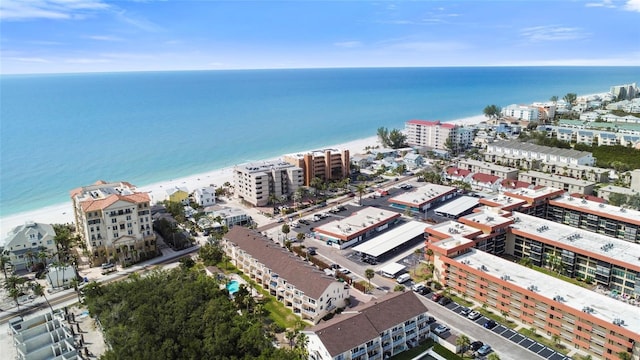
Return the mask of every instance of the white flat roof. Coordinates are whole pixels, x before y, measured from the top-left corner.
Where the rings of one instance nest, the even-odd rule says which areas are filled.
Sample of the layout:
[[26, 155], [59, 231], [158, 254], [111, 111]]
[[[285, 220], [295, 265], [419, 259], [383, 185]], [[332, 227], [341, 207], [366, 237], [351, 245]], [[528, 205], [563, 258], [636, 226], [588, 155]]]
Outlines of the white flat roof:
[[423, 186], [419, 187], [412, 191], [406, 192], [390, 199], [389, 201], [392, 201], [410, 204], [414, 204], [418, 206], [425, 204], [434, 200], [449, 192], [457, 188], [449, 186], [434, 184], [428, 184]]
[[640, 222], [640, 211], [631, 209], [624, 209], [621, 207], [597, 202], [584, 199], [580, 199], [569, 196], [564, 196], [552, 200], [561, 204], [565, 204], [570, 206], [579, 207], [582, 211], [592, 213], [604, 217], [611, 217], [612, 215], [618, 217], [628, 219], [628, 222], [635, 223]]
[[492, 196], [485, 198], [485, 200], [490, 201], [494, 203], [500, 204], [503, 207], [516, 204], [524, 204], [527, 202], [526, 201], [506, 195], [502, 194], [503, 195]]
[[638, 259], [640, 259], [640, 244], [638, 244], [581, 229], [543, 219], [517, 212], [513, 212], [514, 223], [511, 228], [520, 230], [556, 242], [577, 248], [609, 258], [617, 260], [638, 268]]
[[595, 182], [577, 179], [571, 177], [554, 174], [549, 174], [542, 172], [530, 170], [531, 171], [521, 172], [519, 174], [519, 180], [521, 176], [526, 176], [554, 181], [558, 181], [567, 184], [571, 184], [579, 186], [583, 186], [594, 185]]
[[460, 164], [467, 164], [472, 166], [476, 166], [487, 169], [496, 170], [502, 172], [509, 172], [518, 171], [518, 169], [516, 168], [499, 165], [493, 163], [481, 161], [473, 159], [464, 159], [459, 161]]
[[376, 227], [383, 223], [384, 223], [395, 217], [399, 217], [398, 213], [392, 211], [371, 207], [365, 207], [352, 214], [351, 216], [338, 220], [332, 221], [323, 225], [316, 227], [314, 231], [318, 231], [324, 234], [344, 236], [348, 237], [366, 229]]
[[486, 273], [498, 278], [509, 276], [508, 282], [514, 286], [525, 290], [531, 286], [535, 286], [535, 292], [549, 299], [548, 303], [553, 305], [554, 297], [558, 296], [562, 297], [562, 303], [580, 312], [587, 307], [594, 309], [591, 315], [611, 323], [616, 319], [624, 320], [623, 327], [635, 333], [640, 334], [640, 312], [637, 307], [613, 298], [561, 280], [518, 264], [484, 252], [473, 249], [471, 251], [455, 258], [454, 260], [472, 267], [485, 269]]
[[405, 269], [407, 267], [406, 266], [393, 262], [382, 267], [378, 270], [381, 272], [394, 275], [399, 272]]
[[451, 201], [446, 204], [435, 209], [436, 214], [442, 214], [454, 216], [457, 216], [475, 207], [479, 204], [479, 199], [475, 197], [467, 196], [461, 196], [456, 199]]
[[448, 221], [443, 223], [435, 224], [428, 227], [440, 233], [451, 234], [459, 234], [462, 236], [466, 236], [472, 234], [478, 233], [480, 230], [477, 228], [455, 221]]
[[523, 196], [527, 197], [532, 198], [538, 197], [546, 195], [559, 191], [561, 189], [552, 187], [545, 186], [540, 188], [535, 189], [525, 188], [520, 188], [512, 190], [505, 191], [505, 193], [517, 194]]
[[406, 223], [386, 232], [385, 233], [354, 247], [353, 250], [359, 252], [372, 256], [377, 257], [424, 233], [424, 231], [427, 226], [426, 224], [418, 221], [410, 221]]

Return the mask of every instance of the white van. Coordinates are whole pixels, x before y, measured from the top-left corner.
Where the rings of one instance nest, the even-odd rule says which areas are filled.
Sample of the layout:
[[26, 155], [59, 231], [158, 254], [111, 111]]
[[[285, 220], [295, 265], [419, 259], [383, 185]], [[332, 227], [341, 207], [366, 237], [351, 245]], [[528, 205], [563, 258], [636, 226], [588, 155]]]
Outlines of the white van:
[[397, 282], [397, 283], [401, 284], [410, 280], [411, 279], [410, 274], [406, 273], [403, 274], [398, 276], [396, 280]]

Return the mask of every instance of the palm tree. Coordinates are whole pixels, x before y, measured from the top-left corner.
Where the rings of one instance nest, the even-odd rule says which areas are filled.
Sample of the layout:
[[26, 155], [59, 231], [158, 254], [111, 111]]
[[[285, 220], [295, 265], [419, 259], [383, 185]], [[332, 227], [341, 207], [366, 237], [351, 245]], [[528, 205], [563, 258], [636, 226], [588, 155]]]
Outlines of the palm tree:
[[81, 296], [80, 298], [79, 286], [80, 282], [77, 277], [74, 277], [71, 281], [70, 283], [77, 295], [79, 303], [82, 303]]
[[369, 290], [371, 287], [371, 279], [374, 278], [375, 274], [375, 272], [373, 269], [369, 268], [368, 267], [365, 271], [365, 277], [367, 278], [369, 285]]
[[456, 339], [456, 346], [460, 348], [460, 353], [464, 353], [466, 350], [467, 346], [469, 346], [470, 342], [470, 340], [466, 335], [462, 334]]
[[294, 349], [293, 348], [294, 344], [294, 341], [297, 335], [296, 331], [291, 330], [287, 330], [285, 334], [285, 338], [289, 341], [290, 348]]
[[624, 360], [629, 360], [631, 359], [631, 355], [627, 352], [625, 351], [621, 351], [617, 353], [619, 359]]
[[427, 256], [427, 261], [430, 262], [431, 262], [431, 258], [433, 255], [433, 250], [429, 248], [428, 247], [425, 253]]
[[0, 265], [2, 268], [4, 274], [5, 282], [7, 279], [7, 266], [10, 265], [11, 265], [10, 258], [7, 256], [1, 253], [0, 254]]
[[553, 334], [552, 336], [552, 340], [555, 345], [558, 346], [560, 343], [561, 338], [560, 337], [558, 334]]
[[416, 270], [417, 270], [420, 259], [420, 257], [423, 253], [423, 248], [419, 248], [414, 251], [415, 256], [416, 255], [417, 255], [416, 262], [414, 269], [414, 277], [416, 274]]
[[46, 296], [46, 294], [43, 286], [39, 283], [35, 281], [30, 286], [35, 296], [41, 296], [44, 298], [52, 313], [54, 311], [51, 305]]
[[20, 305], [18, 301], [18, 297], [22, 294], [23, 289], [23, 285], [26, 281], [26, 279], [15, 275], [11, 275], [5, 280], [4, 285], [4, 289], [8, 292], [10, 297], [14, 300], [19, 310]]
[[296, 346], [296, 351], [300, 357], [302, 359], [306, 359], [309, 357], [308, 354], [307, 347], [309, 340], [306, 334], [299, 332], [296, 337], [295, 340]]
[[359, 196], [359, 205], [362, 205], [362, 197], [365, 192], [366, 192], [367, 186], [366, 184], [361, 183], [356, 186], [356, 190]]
[[500, 357], [494, 352], [493, 352], [488, 355], [487, 360], [500, 360]]

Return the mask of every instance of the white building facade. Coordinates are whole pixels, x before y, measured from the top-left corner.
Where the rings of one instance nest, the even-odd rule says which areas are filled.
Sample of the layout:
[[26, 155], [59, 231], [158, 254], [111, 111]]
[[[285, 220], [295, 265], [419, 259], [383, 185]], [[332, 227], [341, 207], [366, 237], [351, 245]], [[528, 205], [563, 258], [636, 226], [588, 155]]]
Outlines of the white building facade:
[[196, 203], [202, 207], [205, 207], [215, 205], [216, 201], [215, 186], [212, 185], [196, 189], [193, 194], [194, 200]]
[[8, 237], [5, 242], [3, 255], [8, 256], [10, 262], [15, 270], [29, 270], [32, 265], [37, 262], [41, 262], [43, 259], [39, 258], [39, 254], [44, 252], [49, 260], [45, 258], [45, 262], [55, 261], [57, 249], [54, 239], [56, 235], [52, 225], [42, 223], [28, 222], [23, 225], [17, 226], [8, 233]]
[[298, 188], [304, 184], [303, 169], [283, 161], [278, 160], [269, 162], [250, 164], [246, 164], [235, 167], [233, 176], [236, 195], [243, 200], [255, 206], [266, 206], [275, 199], [279, 200], [286, 199], [293, 194]]
[[442, 123], [438, 121], [410, 120], [405, 123], [405, 132], [407, 136], [407, 144], [411, 146], [416, 146], [425, 147], [442, 150], [447, 150], [445, 144], [448, 140], [460, 149], [465, 149], [472, 143], [473, 139], [471, 130], [462, 128], [454, 124]]

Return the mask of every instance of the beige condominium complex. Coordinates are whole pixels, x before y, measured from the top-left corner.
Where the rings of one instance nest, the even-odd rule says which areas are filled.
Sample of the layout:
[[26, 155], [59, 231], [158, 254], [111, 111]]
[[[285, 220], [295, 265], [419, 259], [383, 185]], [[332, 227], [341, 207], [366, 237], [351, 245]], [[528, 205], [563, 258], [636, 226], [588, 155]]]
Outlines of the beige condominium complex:
[[123, 264], [136, 262], [156, 255], [156, 238], [153, 230], [150, 209], [150, 198], [147, 192], [138, 192], [134, 186], [126, 182], [118, 182], [108, 183], [104, 181], [99, 181], [94, 184], [72, 190], [71, 197], [73, 204], [77, 232], [81, 235], [93, 257], [95, 265], [107, 261], [117, 261]]
[[303, 169], [299, 167], [280, 160], [239, 165], [234, 168], [233, 178], [236, 195], [241, 199], [255, 206], [265, 206], [272, 202], [279, 201], [287, 198], [295, 192], [299, 187], [303, 185]]
[[349, 150], [329, 149], [321, 149], [308, 152], [284, 155], [283, 160], [288, 163], [303, 169], [304, 183], [305, 186], [310, 186], [313, 179], [318, 178], [325, 181], [334, 180], [341, 180], [348, 176], [350, 172], [350, 163]]

